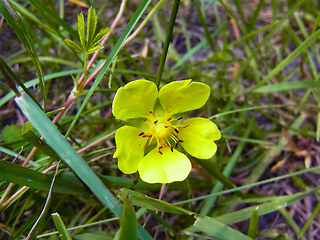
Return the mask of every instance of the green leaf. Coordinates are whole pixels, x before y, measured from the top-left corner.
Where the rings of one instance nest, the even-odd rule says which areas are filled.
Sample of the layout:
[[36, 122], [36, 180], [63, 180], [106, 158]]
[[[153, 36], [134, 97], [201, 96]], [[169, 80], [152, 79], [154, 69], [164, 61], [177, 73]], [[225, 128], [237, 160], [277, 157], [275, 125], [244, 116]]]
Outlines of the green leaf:
[[83, 50], [82, 46], [79, 45], [72, 41], [73, 40], [68, 39], [64, 39], [64, 42], [71, 48], [76, 51], [81, 53], [84, 52], [84, 48]]
[[[0, 160], [0, 180], [2, 181], [11, 182], [17, 184], [21, 186], [26, 186], [30, 187], [44, 191], [48, 191], [52, 180], [52, 176], [44, 174], [36, 170], [31, 169], [6, 161]], [[88, 191], [78, 180], [78, 179], [74, 177], [64, 173], [58, 175], [55, 181], [53, 191], [55, 192], [62, 193], [73, 194], [81, 196], [89, 196], [90, 193]]]
[[104, 47], [100, 45], [96, 45], [98, 46], [93, 47], [86, 51], [88, 52], [85, 53], [90, 54], [91, 54], [95, 52], [100, 49], [103, 49]]
[[13, 142], [18, 142], [24, 139], [22, 138], [21, 133], [21, 127], [16, 125], [14, 125], [12, 124], [5, 127], [2, 131], [1, 138], [5, 143], [10, 144], [15, 143]]
[[91, 44], [94, 36], [95, 30], [96, 32], [97, 18], [96, 11], [92, 7], [88, 10], [87, 25], [87, 47], [89, 48], [94, 45]]
[[84, 17], [82, 12], [78, 15], [78, 19], [77, 26], [79, 39], [82, 46], [82, 48], [86, 50], [87, 48], [85, 40], [85, 34]]
[[188, 210], [171, 204], [145, 195], [141, 193], [128, 189], [122, 188], [121, 191], [125, 194], [129, 194], [132, 198], [133, 204], [137, 206], [152, 210], [167, 212], [179, 214], [185, 214], [190, 215], [194, 214], [193, 212]]
[[103, 28], [105, 29], [100, 30], [94, 38], [91, 44], [91, 46], [94, 46], [99, 43], [110, 30], [110, 28]]
[[58, 213], [54, 213], [50, 215], [52, 216], [52, 217], [56, 227], [60, 235], [60, 238], [63, 240], [72, 240], [71, 236], [69, 235], [68, 231], [59, 214]]
[[257, 234], [259, 218], [259, 209], [258, 206], [252, 214], [251, 219], [249, 224], [248, 235], [250, 238], [255, 239]]
[[138, 238], [137, 226], [137, 221], [134, 206], [133, 208], [131, 197], [128, 195], [124, 197], [123, 202], [123, 206], [122, 215], [120, 223], [120, 232], [118, 236], [118, 239], [135, 240]]
[[194, 228], [198, 231], [204, 232], [206, 234], [212, 237], [216, 238], [220, 240], [228, 240], [232, 239], [241, 240], [252, 240], [251, 238], [232, 228], [212, 218], [206, 216], [204, 217], [200, 216], [196, 216], [196, 221], [194, 224]]

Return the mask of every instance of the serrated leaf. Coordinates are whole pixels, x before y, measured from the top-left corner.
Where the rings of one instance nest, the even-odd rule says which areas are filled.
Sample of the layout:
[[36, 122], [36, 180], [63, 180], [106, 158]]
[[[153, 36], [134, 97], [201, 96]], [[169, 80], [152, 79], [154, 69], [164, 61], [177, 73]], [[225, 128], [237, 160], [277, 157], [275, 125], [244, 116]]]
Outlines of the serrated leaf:
[[92, 8], [92, 7], [88, 10], [87, 25], [87, 46], [89, 49], [92, 45], [91, 44], [94, 37], [94, 34], [96, 29], [97, 21], [97, 17], [95, 9]]
[[94, 46], [99, 43], [110, 30], [110, 28], [106, 28], [99, 31], [99, 32], [94, 38], [92, 42], [91, 46]]
[[72, 41], [73, 40], [68, 39], [64, 39], [64, 42], [71, 48], [76, 51], [81, 53], [85, 51], [84, 50], [83, 51], [82, 46], [79, 45]]
[[84, 17], [82, 11], [78, 16], [77, 29], [78, 27], [78, 33], [80, 41], [81, 44], [83, 49], [86, 49], [85, 34]]
[[95, 52], [100, 49], [104, 48], [104, 47], [100, 45], [96, 45], [98, 46], [93, 47], [87, 51], [87, 54], [91, 54]]

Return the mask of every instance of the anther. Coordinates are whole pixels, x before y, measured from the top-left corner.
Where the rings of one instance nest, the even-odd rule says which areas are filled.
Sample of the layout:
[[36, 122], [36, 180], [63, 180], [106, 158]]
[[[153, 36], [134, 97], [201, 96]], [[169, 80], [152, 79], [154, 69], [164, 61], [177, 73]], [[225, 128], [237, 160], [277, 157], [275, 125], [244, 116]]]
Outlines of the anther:
[[147, 144], [143, 147], [146, 148], [150, 145]]
[[159, 148], [158, 153], [163, 154], [160, 150]]
[[141, 137], [150, 137], [148, 135], [144, 135]]
[[149, 113], [153, 115], [154, 113], [155, 112], [149, 111]]
[[178, 142], [175, 143], [175, 148], [179, 147], [178, 146]]
[[141, 136], [144, 135], [144, 132], [142, 132], [137, 136]]
[[159, 149], [160, 150], [163, 146], [160, 146]]
[[174, 131], [177, 133], [179, 133], [179, 130], [176, 128], [174, 128]]
[[173, 152], [173, 147], [170, 147], [171, 152]]
[[178, 142], [183, 143], [181, 142], [185, 142], [182, 140], [178, 140]]
[[144, 118], [144, 121], [148, 120], [146, 119], [148, 118]]
[[183, 128], [189, 127], [188, 126], [188, 125], [184, 125]]
[[157, 124], [158, 122], [158, 120], [154, 121], [154, 124]]
[[167, 121], [171, 121], [171, 118], [168, 118]]
[[168, 128], [170, 126], [165, 126], [163, 127]]
[[180, 120], [184, 117], [178, 117], [177, 120]]

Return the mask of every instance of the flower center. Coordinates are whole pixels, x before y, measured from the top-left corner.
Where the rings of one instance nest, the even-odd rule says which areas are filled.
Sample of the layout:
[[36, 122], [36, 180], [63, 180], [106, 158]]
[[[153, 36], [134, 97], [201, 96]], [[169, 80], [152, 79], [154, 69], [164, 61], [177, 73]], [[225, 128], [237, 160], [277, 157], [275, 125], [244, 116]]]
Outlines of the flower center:
[[148, 130], [139, 134], [139, 136], [148, 138], [147, 142], [145, 146], [146, 147], [150, 146], [153, 143], [157, 143], [158, 153], [162, 154], [161, 149], [164, 147], [169, 147], [173, 153], [173, 146], [177, 149], [178, 143], [184, 142], [178, 138], [179, 129], [187, 127], [182, 125], [173, 125], [174, 122], [182, 119], [182, 117], [175, 119], [168, 118], [166, 114], [157, 118], [154, 113], [150, 110], [150, 117], [145, 119], [148, 126]]

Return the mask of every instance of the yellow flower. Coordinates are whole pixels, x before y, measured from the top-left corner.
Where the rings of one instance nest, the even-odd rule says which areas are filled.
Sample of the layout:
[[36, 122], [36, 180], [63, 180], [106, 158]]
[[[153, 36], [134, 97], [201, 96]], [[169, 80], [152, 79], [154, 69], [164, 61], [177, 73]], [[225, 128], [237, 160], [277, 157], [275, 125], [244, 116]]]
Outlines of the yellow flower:
[[187, 156], [176, 149], [181, 145], [184, 150], [194, 157], [202, 159], [209, 159], [215, 154], [217, 147], [214, 141], [220, 139], [221, 135], [216, 125], [209, 120], [204, 118], [197, 117], [184, 120], [189, 111], [202, 107], [206, 102], [210, 95], [210, 87], [206, 84], [185, 80], [172, 82], [162, 87], [158, 93], [156, 85], [153, 82], [145, 80], [137, 80], [127, 84], [118, 90], [113, 102], [113, 115], [117, 118], [123, 120], [128, 126], [121, 127], [116, 133], [115, 137], [117, 149], [113, 157], [118, 159], [118, 165], [120, 170], [126, 174], [130, 174], [138, 171], [142, 180], [149, 183], [169, 183], [186, 179], [191, 170], [191, 164]]

